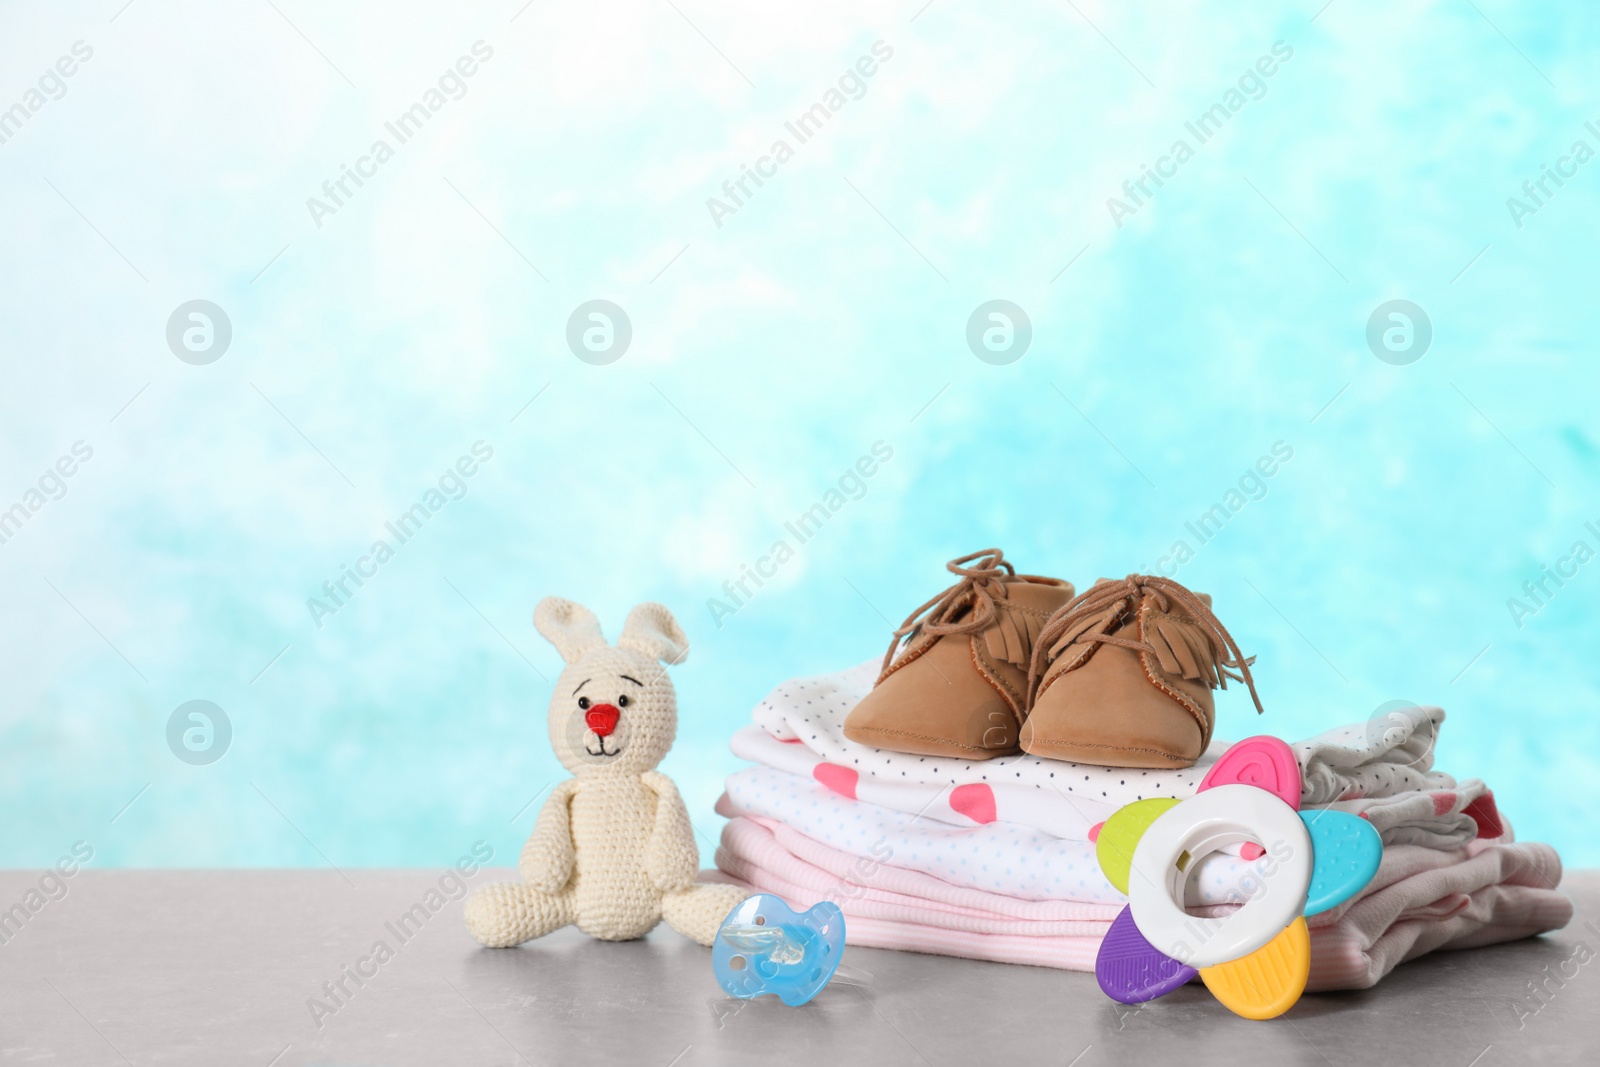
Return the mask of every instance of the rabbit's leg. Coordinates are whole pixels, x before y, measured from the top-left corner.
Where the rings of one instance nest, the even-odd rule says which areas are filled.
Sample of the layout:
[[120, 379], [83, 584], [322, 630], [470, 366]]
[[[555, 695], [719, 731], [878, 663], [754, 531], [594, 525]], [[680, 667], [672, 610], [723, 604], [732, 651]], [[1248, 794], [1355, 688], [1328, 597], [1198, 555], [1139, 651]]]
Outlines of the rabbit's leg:
[[667, 923], [677, 932], [708, 947], [713, 943], [717, 930], [730, 911], [740, 902], [752, 894], [747, 888], [724, 884], [700, 883], [665, 895], [662, 902], [662, 914]]
[[522, 883], [495, 883], [474, 891], [465, 904], [465, 919], [469, 930], [478, 941], [488, 947], [510, 947], [543, 936], [575, 921], [575, 912], [570, 891], [548, 894]]

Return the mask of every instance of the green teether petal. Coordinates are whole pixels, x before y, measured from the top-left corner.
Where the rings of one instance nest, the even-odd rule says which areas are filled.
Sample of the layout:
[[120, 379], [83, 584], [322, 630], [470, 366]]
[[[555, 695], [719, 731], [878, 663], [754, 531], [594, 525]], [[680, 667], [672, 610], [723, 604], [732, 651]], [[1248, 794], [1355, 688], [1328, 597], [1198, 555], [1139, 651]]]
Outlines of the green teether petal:
[[1122, 893], [1126, 894], [1134, 850], [1140, 838], [1155, 820], [1179, 802], [1177, 798], [1150, 798], [1124, 806], [1112, 815], [1101, 827], [1096, 843], [1096, 855], [1100, 867], [1109, 882]]

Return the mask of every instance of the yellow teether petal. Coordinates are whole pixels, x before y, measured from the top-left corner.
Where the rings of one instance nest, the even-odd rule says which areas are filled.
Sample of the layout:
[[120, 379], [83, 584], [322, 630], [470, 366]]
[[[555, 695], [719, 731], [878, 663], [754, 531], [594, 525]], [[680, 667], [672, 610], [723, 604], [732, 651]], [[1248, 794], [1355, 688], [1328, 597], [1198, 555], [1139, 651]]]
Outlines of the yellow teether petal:
[[1295, 1004], [1303, 992], [1308, 981], [1311, 957], [1309, 933], [1305, 919], [1299, 916], [1268, 944], [1244, 957], [1198, 971], [1201, 978], [1217, 999], [1236, 1014], [1250, 1019], [1263, 1020], [1279, 1016]]
[[1101, 827], [1096, 843], [1096, 853], [1099, 866], [1109, 882], [1122, 893], [1127, 894], [1129, 874], [1135, 848], [1140, 838], [1155, 820], [1179, 802], [1176, 798], [1151, 798], [1125, 805], [1112, 815]]

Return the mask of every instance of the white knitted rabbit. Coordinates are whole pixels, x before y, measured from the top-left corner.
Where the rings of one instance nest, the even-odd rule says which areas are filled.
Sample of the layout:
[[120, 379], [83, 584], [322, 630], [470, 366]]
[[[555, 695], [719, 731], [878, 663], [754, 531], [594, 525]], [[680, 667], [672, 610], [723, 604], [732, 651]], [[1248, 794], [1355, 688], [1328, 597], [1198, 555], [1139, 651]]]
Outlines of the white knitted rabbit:
[[568, 663], [556, 682], [549, 710], [549, 736], [559, 761], [576, 776], [559, 783], [545, 803], [518, 862], [523, 883], [496, 883], [473, 892], [465, 906], [466, 926], [483, 945], [510, 947], [571, 924], [599, 940], [628, 940], [644, 936], [664, 918], [674, 930], [709, 946], [723, 918], [748, 893], [729, 885], [695, 884], [700, 860], [688, 814], [673, 781], [655, 769], [674, 741], [677, 722], [675, 691], [661, 663], [680, 664], [687, 654], [687, 636], [664, 605], [644, 602], [630, 612], [617, 646], [607, 645], [596, 616], [580, 604], [548, 597], [536, 605], [534, 625]]

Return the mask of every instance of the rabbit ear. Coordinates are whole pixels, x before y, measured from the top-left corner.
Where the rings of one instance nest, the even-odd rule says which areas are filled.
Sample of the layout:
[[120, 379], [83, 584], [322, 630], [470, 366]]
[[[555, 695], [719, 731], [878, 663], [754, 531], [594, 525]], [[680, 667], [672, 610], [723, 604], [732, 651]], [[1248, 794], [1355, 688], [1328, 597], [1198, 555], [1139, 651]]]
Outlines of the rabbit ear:
[[673, 665], [683, 662], [689, 652], [687, 635], [668, 609], [659, 603], [647, 602], [636, 606], [629, 614], [618, 642], [619, 647], [639, 652]]
[[536, 629], [551, 643], [566, 662], [575, 662], [588, 651], [606, 644], [598, 618], [587, 608], [574, 602], [559, 597], [546, 597], [535, 608], [533, 619]]

